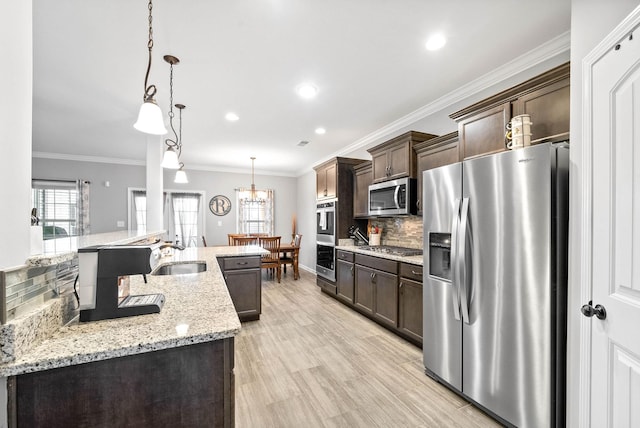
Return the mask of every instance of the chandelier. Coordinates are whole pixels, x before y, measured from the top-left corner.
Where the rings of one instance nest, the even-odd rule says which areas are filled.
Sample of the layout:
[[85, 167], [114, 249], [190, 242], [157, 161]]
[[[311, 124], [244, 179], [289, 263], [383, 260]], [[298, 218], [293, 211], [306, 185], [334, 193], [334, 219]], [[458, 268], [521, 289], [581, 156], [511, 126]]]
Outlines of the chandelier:
[[251, 168], [251, 186], [248, 197], [247, 196], [240, 198], [239, 202], [242, 204], [254, 204], [256, 203], [263, 204], [267, 203], [265, 199], [259, 197], [258, 192], [255, 187], [254, 178], [254, 165], [255, 157], [250, 157], [252, 165]]

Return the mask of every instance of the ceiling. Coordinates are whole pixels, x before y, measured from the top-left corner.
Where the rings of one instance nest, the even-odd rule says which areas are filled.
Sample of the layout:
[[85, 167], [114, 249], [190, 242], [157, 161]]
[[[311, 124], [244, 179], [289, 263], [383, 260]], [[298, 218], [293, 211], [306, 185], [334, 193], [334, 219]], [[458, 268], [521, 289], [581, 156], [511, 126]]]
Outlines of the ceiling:
[[[153, 1], [153, 62], [149, 82], [158, 86], [157, 100], [166, 117], [169, 107], [169, 66], [161, 57], [170, 53], [181, 60], [174, 68], [174, 102], [187, 105], [183, 113], [183, 161], [188, 168], [244, 172], [250, 169], [250, 156], [256, 156], [255, 170], [294, 176], [325, 159], [363, 141], [385, 127], [545, 43], [570, 31], [570, 0], [542, 0], [534, 3], [515, 0], [323, 0], [237, 0], [229, 1], [193, 0]], [[38, 156], [136, 163], [145, 162], [147, 137], [132, 127], [143, 97], [147, 55], [147, 0], [34, 0], [33, 152]], [[449, 38], [444, 48], [434, 52], [425, 50], [426, 38], [437, 31]], [[314, 100], [301, 99], [295, 92], [296, 85], [309, 81], [320, 89]], [[229, 110], [241, 117], [233, 123], [223, 118]], [[324, 136], [313, 133], [318, 126], [326, 129]], [[304, 147], [297, 146], [302, 139], [310, 142]]]

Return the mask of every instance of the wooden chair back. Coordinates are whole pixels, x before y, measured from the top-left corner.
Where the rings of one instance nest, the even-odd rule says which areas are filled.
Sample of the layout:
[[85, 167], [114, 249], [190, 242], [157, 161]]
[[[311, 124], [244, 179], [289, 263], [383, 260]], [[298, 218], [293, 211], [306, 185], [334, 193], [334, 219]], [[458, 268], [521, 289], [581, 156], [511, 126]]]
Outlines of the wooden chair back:
[[233, 246], [257, 245], [258, 243], [258, 239], [254, 237], [251, 237], [243, 236], [241, 237], [237, 237], [233, 238]]
[[277, 276], [278, 282], [280, 282], [281, 276], [280, 247], [280, 243], [281, 237], [278, 236], [274, 237], [259, 237], [259, 245], [270, 252], [262, 256], [261, 263], [262, 268], [269, 269], [275, 269]]
[[234, 238], [244, 237], [248, 236], [245, 234], [228, 234], [228, 244], [229, 246], [233, 246], [234, 244]]

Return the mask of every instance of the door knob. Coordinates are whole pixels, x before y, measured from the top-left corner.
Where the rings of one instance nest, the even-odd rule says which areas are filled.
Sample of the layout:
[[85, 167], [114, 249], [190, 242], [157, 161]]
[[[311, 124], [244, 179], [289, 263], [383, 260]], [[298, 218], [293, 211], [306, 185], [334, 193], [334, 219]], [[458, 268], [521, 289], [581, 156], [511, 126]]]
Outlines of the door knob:
[[594, 307], [592, 305], [592, 300], [589, 303], [582, 306], [581, 311], [583, 315], [590, 318], [595, 315], [598, 319], [603, 320], [606, 318], [606, 312], [605, 307], [599, 304]]

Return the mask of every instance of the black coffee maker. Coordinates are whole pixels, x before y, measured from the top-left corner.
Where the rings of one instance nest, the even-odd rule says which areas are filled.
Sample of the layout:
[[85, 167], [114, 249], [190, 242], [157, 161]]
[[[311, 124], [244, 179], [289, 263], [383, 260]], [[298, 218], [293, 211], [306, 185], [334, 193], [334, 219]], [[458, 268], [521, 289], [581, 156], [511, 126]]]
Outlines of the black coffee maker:
[[129, 275], [145, 275], [151, 272], [151, 262], [152, 248], [148, 246], [128, 245], [130, 246], [99, 246], [83, 248], [78, 250], [79, 262], [79, 283], [80, 321], [92, 321], [155, 313], [159, 313], [165, 300], [163, 294], [129, 295]]

